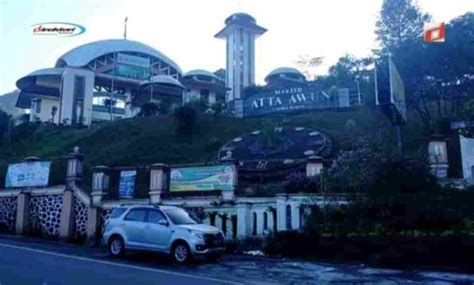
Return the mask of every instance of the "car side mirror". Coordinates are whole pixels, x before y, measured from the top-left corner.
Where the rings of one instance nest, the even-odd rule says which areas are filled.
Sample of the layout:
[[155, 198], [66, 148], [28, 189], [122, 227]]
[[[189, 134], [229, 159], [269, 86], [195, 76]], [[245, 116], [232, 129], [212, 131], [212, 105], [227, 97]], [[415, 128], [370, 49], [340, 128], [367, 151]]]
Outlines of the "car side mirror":
[[167, 227], [169, 225], [167, 221], [164, 219], [160, 220], [158, 222], [159, 225], [166, 226]]

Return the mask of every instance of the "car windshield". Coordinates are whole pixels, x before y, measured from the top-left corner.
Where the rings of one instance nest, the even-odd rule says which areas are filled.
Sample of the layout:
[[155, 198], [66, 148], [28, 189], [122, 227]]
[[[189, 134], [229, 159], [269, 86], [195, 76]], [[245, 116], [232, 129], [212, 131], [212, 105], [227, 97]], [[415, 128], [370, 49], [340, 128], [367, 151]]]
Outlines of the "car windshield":
[[173, 223], [177, 225], [195, 224], [199, 223], [198, 222], [191, 214], [186, 211], [182, 209], [166, 209], [164, 211]]

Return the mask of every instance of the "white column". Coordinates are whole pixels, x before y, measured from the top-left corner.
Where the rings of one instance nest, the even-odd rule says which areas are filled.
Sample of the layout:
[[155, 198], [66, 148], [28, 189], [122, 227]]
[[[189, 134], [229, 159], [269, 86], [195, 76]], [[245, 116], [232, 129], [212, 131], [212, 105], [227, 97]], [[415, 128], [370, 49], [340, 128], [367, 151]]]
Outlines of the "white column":
[[233, 230], [232, 217], [232, 213], [228, 213], [227, 220], [227, 225], [226, 238], [228, 239], [232, 239], [232, 235], [234, 228]]
[[292, 229], [294, 229], [295, 230], [300, 228], [300, 222], [299, 207], [300, 203], [298, 201], [294, 201], [290, 203], [291, 207], [292, 223]]
[[264, 215], [265, 209], [259, 209], [255, 211], [257, 215], [257, 236], [262, 236], [264, 233], [264, 228], [263, 230], [264, 224]]
[[242, 203], [237, 205], [237, 238], [242, 239], [248, 237], [251, 233], [250, 209], [250, 205], [245, 203]]
[[285, 204], [286, 197], [284, 196], [278, 196], [277, 198], [276, 205], [277, 215], [276, 213], [277, 218], [277, 222], [276, 220], [277, 226], [277, 231], [287, 230], [286, 229], [286, 202]]
[[215, 225], [218, 229], [222, 229], [222, 219], [220, 215], [222, 213], [218, 212], [218, 214], [216, 216], [215, 221]]

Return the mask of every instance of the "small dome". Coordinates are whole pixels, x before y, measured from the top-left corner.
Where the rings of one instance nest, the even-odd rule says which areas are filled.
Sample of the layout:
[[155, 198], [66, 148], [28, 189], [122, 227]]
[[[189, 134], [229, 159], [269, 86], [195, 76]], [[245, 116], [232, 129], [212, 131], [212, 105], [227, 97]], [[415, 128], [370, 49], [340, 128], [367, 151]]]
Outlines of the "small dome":
[[232, 23], [239, 24], [256, 24], [256, 22], [255, 18], [254, 18], [248, 14], [244, 13], [235, 13], [225, 19], [225, 24], [227, 25]]
[[202, 77], [206, 77], [209, 81], [213, 79], [219, 82], [223, 82], [222, 78], [209, 71], [202, 69], [195, 69], [189, 71], [184, 74], [183, 75], [182, 79], [186, 79], [190, 78], [190, 80], [193, 76]]
[[298, 69], [290, 67], [281, 67], [276, 69], [275, 69], [268, 74], [265, 78], [265, 80], [267, 83], [273, 79], [283, 78], [287, 78], [292, 79], [303, 81], [305, 80], [305, 77]]
[[150, 81], [146, 81], [140, 84], [141, 86], [146, 85], [153, 83], [154, 84], [159, 84], [172, 85], [184, 89], [184, 87], [179, 81], [172, 77], [167, 75], [156, 75], [158, 76], [153, 76]]
[[188, 77], [197, 76], [203, 76], [215, 79], [215, 80], [222, 81], [222, 79], [213, 73], [212, 72], [200, 69], [196, 69], [186, 72], [182, 77], [183, 79]]

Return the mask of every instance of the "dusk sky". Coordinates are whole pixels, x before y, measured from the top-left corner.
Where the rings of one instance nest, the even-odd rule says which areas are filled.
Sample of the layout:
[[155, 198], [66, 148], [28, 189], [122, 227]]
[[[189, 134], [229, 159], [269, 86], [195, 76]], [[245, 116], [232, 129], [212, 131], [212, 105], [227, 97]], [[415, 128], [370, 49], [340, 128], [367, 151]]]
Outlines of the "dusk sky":
[[[0, 70], [0, 94], [14, 90], [17, 79], [35, 70], [48, 67], [53, 67], [57, 58], [69, 50], [79, 45], [103, 39], [123, 38], [123, 19], [128, 16], [128, 39], [142, 42], [160, 51], [176, 62], [184, 72], [198, 68], [213, 71], [220, 68], [225, 68], [225, 41], [213, 37], [224, 25], [225, 18], [234, 12], [245, 12], [256, 18], [258, 24], [268, 29], [267, 33], [256, 40], [256, 61], [257, 83], [262, 83], [264, 78], [272, 69], [283, 66], [297, 67], [296, 60], [302, 55], [319, 56], [324, 58], [324, 63], [317, 71], [318, 75], [326, 73], [329, 66], [335, 63], [339, 57], [347, 53], [357, 56], [367, 56], [376, 45], [374, 30], [377, 17], [381, 7], [382, 0], [361, 0], [357, 1], [337, 0], [293, 0], [289, 1], [271, 0], [182, 0], [166, 1], [162, 0], [146, 1], [137, 0], [111, 1], [76, 1], [54, 0], [50, 1], [0, 0]], [[448, 21], [469, 11], [474, 11], [474, 0], [420, 0], [416, 1], [423, 11], [430, 13], [437, 22]], [[67, 38], [32, 36], [31, 25], [43, 22], [68, 22], [86, 26], [86, 32], [79, 36]]]

